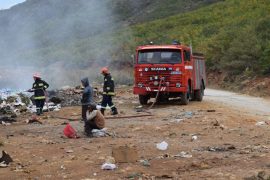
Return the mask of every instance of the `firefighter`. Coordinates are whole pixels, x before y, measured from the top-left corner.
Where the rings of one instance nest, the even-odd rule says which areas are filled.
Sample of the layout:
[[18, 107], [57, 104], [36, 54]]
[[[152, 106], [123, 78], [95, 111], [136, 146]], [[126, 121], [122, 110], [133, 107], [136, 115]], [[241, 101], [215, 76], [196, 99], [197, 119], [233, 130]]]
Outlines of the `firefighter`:
[[94, 104], [90, 104], [88, 107], [87, 116], [87, 120], [85, 122], [84, 129], [86, 136], [91, 137], [92, 137], [92, 130], [95, 129], [100, 129], [104, 128], [105, 124], [105, 120], [104, 117], [99, 110], [96, 109], [96, 105]]
[[85, 121], [86, 121], [87, 115], [86, 117], [87, 110], [89, 105], [94, 102], [93, 99], [93, 90], [89, 83], [89, 81], [87, 77], [82, 79], [81, 80], [82, 85], [84, 88], [81, 101], [82, 107], [82, 120]]
[[106, 67], [105, 67], [101, 69], [101, 72], [104, 76], [103, 94], [103, 97], [101, 105], [101, 112], [104, 116], [104, 112], [107, 105], [111, 108], [112, 113], [110, 114], [114, 115], [117, 115], [118, 113], [117, 109], [113, 103], [112, 100], [112, 96], [114, 96], [115, 95], [114, 90], [114, 81], [109, 72], [108, 68]]
[[43, 114], [43, 107], [45, 103], [46, 97], [46, 90], [49, 86], [49, 84], [43, 80], [42, 81], [40, 73], [35, 73], [33, 76], [33, 78], [35, 82], [33, 84], [32, 89], [28, 90], [30, 92], [34, 92], [34, 98], [36, 106], [36, 113], [38, 116], [42, 114]]

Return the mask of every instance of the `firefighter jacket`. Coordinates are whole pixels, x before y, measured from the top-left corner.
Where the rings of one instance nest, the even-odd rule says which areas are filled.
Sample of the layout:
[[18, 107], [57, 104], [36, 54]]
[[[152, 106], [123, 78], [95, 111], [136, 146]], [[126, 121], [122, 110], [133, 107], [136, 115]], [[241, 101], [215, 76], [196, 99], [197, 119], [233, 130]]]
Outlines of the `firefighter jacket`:
[[103, 91], [103, 95], [108, 95], [113, 96], [115, 95], [114, 90], [114, 81], [110, 74], [106, 74], [104, 77], [104, 82]]
[[34, 96], [35, 100], [40, 100], [45, 99], [45, 91], [49, 86], [49, 84], [44, 81], [40, 79], [36, 79], [34, 83], [33, 82], [33, 86], [32, 88], [34, 92]]
[[83, 87], [84, 85], [84, 88], [81, 101], [82, 105], [91, 105], [89, 104], [94, 103], [93, 96], [93, 90], [89, 83], [89, 82], [88, 78], [84, 78], [81, 80]]

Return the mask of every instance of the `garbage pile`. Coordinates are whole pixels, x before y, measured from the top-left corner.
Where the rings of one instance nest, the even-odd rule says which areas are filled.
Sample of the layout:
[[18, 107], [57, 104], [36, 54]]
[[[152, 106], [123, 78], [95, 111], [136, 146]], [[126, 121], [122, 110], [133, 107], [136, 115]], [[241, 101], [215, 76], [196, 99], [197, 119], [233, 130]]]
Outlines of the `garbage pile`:
[[[71, 87], [67, 86], [65, 87], [60, 88], [62, 89], [56, 90], [48, 91], [49, 97], [49, 101], [54, 103], [55, 104], [61, 104], [62, 107], [72, 106], [76, 106], [81, 105], [81, 99], [83, 88], [82, 90], [81, 86]], [[96, 101], [99, 95], [98, 90], [97, 88], [93, 88], [94, 94], [94, 98]]]
[[82, 90], [80, 86], [76, 86], [78, 87], [64, 87], [58, 90], [56, 90], [48, 91], [49, 97], [49, 101], [54, 103], [57, 104], [62, 104], [60, 105], [64, 107], [69, 106], [74, 106], [81, 105], [81, 94]]
[[[36, 108], [33, 96], [33, 93], [31, 93], [21, 90], [1, 89], [0, 92], [0, 124], [14, 122], [16, 117], [19, 115], [27, 112], [34, 113], [36, 112]], [[45, 103], [44, 110], [45, 112], [49, 110], [52, 111], [57, 111], [61, 109], [61, 105], [59, 104], [55, 104], [51, 102], [47, 103]]]

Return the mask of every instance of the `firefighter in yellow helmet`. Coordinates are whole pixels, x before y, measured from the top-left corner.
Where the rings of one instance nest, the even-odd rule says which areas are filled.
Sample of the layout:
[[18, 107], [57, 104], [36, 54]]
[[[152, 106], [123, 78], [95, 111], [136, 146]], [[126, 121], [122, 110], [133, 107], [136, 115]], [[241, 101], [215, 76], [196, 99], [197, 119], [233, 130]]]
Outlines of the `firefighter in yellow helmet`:
[[105, 67], [101, 69], [101, 74], [105, 75], [104, 76], [103, 94], [103, 97], [101, 105], [101, 112], [104, 116], [104, 112], [107, 105], [111, 108], [112, 114], [113, 115], [117, 115], [118, 113], [117, 109], [113, 103], [112, 100], [112, 96], [116, 95], [115, 94], [114, 89], [114, 81], [109, 72], [108, 68], [106, 67]]

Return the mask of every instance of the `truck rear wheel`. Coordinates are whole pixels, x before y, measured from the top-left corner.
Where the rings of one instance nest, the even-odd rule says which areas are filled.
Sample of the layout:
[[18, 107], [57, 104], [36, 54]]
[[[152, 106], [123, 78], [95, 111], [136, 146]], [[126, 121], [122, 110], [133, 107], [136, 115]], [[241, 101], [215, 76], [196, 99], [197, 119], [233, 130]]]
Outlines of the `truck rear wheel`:
[[203, 100], [204, 92], [204, 88], [202, 84], [201, 83], [200, 89], [195, 91], [195, 99], [198, 101], [202, 101]]
[[149, 99], [149, 96], [145, 95], [139, 95], [139, 101], [141, 105], [146, 105]]
[[181, 98], [180, 103], [182, 105], [187, 105], [189, 102], [189, 93], [187, 92], [183, 92], [180, 97]]

